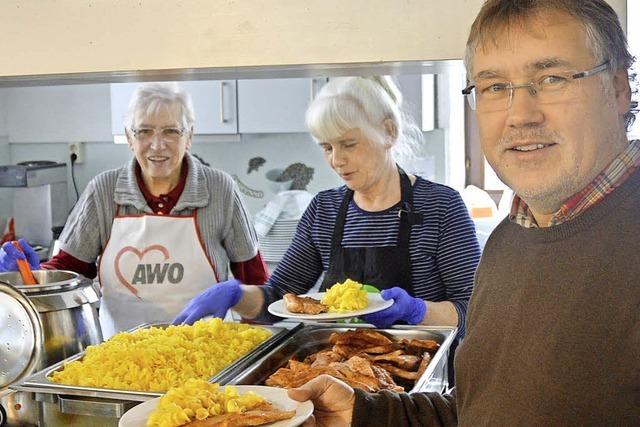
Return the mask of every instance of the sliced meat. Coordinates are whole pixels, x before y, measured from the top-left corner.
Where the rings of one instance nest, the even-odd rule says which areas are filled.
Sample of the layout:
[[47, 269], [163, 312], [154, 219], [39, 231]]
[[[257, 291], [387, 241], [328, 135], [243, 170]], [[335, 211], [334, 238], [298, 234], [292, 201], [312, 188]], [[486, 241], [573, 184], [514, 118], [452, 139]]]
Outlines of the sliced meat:
[[370, 347], [391, 344], [393, 341], [387, 337], [380, 333], [372, 330], [364, 329], [357, 329], [354, 331], [348, 331], [340, 333], [335, 333], [331, 334], [329, 341], [332, 344], [341, 344], [362, 347]]
[[342, 355], [335, 352], [331, 350], [327, 350], [315, 354], [314, 360], [311, 363], [311, 367], [327, 366], [331, 363], [336, 362], [340, 362], [345, 359]]
[[387, 362], [392, 364], [403, 369], [411, 371], [415, 370], [418, 366], [421, 360], [421, 358], [417, 356], [404, 354], [401, 350], [397, 350], [390, 353], [382, 354], [371, 357], [371, 360], [375, 362]]
[[401, 348], [401, 347], [400, 343], [391, 343], [385, 345], [370, 347], [365, 348], [361, 350], [362, 353], [375, 354], [382, 354], [391, 352]]
[[387, 371], [380, 367], [372, 364], [372, 370], [377, 379], [381, 385], [383, 389], [387, 389], [398, 392], [404, 392], [404, 387], [397, 385], [391, 376]]
[[375, 378], [375, 375], [372, 370], [370, 362], [363, 358], [358, 356], [354, 356], [345, 362], [350, 368], [353, 371], [360, 374]]
[[332, 351], [337, 354], [341, 356], [345, 359], [348, 359], [357, 354], [361, 351], [360, 350], [359, 348], [355, 348], [348, 345], [339, 344], [335, 344], [332, 348]]
[[417, 371], [417, 378], [419, 378], [422, 376], [431, 360], [431, 357], [429, 353], [425, 352], [423, 355], [422, 361], [421, 361]]
[[274, 409], [268, 410], [250, 410], [243, 413], [231, 413], [212, 417], [202, 420], [196, 420], [185, 425], [188, 427], [235, 427], [258, 426], [282, 420], [294, 418], [296, 411], [285, 411]]
[[344, 362], [335, 362], [330, 366], [341, 374], [341, 379], [351, 386], [365, 390], [369, 392], [375, 392], [381, 390], [380, 384], [374, 376], [372, 371], [372, 376], [364, 375], [354, 371], [348, 363]]
[[389, 372], [392, 376], [403, 379], [415, 381], [418, 377], [417, 372], [412, 372], [402, 369], [390, 364], [386, 363], [378, 363], [377, 365], [382, 368]]
[[288, 311], [293, 313], [314, 314], [320, 314], [328, 311], [328, 307], [316, 299], [308, 297], [301, 297], [291, 293], [283, 295], [285, 306]]
[[288, 388], [297, 387], [322, 374], [327, 374], [341, 380], [354, 387], [369, 391], [378, 391], [384, 389], [399, 391], [405, 390], [394, 381], [396, 380], [415, 381], [425, 372], [431, 357], [428, 351], [435, 351], [439, 346], [435, 341], [414, 339], [392, 340], [379, 332], [367, 329], [355, 329], [357, 330], [331, 334], [329, 341], [333, 346], [306, 356], [303, 362], [290, 360], [287, 368], [280, 368], [265, 381], [266, 385]]
[[410, 340], [404, 339], [399, 341], [404, 345], [420, 353], [420, 356], [423, 351], [428, 351], [432, 353], [438, 352], [439, 345], [436, 341], [432, 340], [428, 340], [412, 339]]

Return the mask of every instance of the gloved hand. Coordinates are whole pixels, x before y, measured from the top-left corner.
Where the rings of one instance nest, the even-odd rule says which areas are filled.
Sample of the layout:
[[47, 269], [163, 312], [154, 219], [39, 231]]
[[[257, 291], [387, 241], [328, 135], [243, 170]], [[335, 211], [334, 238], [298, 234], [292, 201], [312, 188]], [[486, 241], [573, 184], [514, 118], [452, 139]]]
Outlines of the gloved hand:
[[18, 271], [18, 267], [16, 263], [16, 259], [26, 259], [28, 262], [32, 270], [36, 270], [40, 269], [40, 262], [38, 256], [34, 250], [24, 239], [20, 239], [19, 241], [22, 251], [13, 246], [12, 242], [5, 242], [0, 249], [0, 272]]
[[427, 309], [425, 302], [421, 299], [412, 297], [403, 289], [399, 287], [382, 290], [381, 294], [382, 298], [386, 300], [393, 299], [394, 302], [392, 306], [379, 312], [361, 316], [365, 322], [373, 324], [379, 328], [383, 328], [388, 327], [398, 321], [403, 321], [414, 325], [420, 323], [426, 315]]
[[240, 287], [240, 281], [233, 279], [213, 285], [209, 288], [192, 299], [177, 317], [173, 320], [172, 324], [174, 325], [182, 323], [191, 324], [205, 316], [212, 316], [222, 318], [224, 317], [228, 309], [236, 305], [242, 297], [243, 293]]

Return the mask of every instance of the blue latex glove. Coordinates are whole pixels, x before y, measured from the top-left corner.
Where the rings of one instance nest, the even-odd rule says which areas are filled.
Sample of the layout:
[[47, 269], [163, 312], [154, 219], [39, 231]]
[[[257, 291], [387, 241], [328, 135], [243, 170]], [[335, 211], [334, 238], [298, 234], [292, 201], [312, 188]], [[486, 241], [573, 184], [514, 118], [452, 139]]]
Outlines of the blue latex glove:
[[243, 293], [240, 287], [240, 281], [234, 279], [212, 285], [212, 286], [192, 299], [177, 317], [172, 322], [173, 325], [184, 323], [191, 325], [196, 321], [206, 316], [212, 316], [222, 318], [224, 317], [228, 309], [236, 305], [242, 297]]
[[414, 325], [420, 323], [426, 315], [427, 309], [426, 305], [422, 299], [412, 297], [403, 289], [399, 287], [382, 290], [381, 294], [382, 298], [386, 300], [393, 299], [394, 302], [392, 306], [379, 312], [361, 316], [363, 320], [374, 325], [379, 328], [386, 328], [398, 321], [403, 321]]
[[36, 270], [40, 269], [40, 262], [38, 256], [34, 250], [24, 239], [20, 239], [19, 241], [22, 251], [18, 250], [11, 242], [4, 243], [0, 249], [0, 272], [19, 271], [16, 262], [17, 259], [26, 259], [28, 262], [32, 270]]

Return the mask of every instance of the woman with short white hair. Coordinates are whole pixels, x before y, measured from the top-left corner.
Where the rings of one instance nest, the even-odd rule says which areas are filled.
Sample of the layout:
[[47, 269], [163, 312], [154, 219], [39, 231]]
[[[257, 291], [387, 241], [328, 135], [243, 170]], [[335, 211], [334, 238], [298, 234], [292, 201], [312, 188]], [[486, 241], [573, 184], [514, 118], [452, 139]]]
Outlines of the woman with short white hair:
[[[458, 326], [463, 334], [467, 305], [472, 289], [474, 272], [481, 255], [473, 224], [461, 197], [454, 189], [406, 174], [396, 163], [396, 154], [411, 153], [410, 147], [421, 142], [422, 134], [401, 112], [402, 96], [390, 77], [349, 77], [333, 79], [323, 88], [307, 110], [307, 125], [311, 134], [323, 151], [326, 161], [344, 182], [345, 186], [318, 193], [302, 216], [291, 246], [265, 287], [238, 285], [241, 297], [233, 308], [247, 318], [268, 318], [264, 308], [287, 293], [304, 294], [323, 276], [321, 291], [348, 278], [383, 289], [382, 298], [395, 300], [389, 309], [363, 317], [367, 321], [382, 328], [397, 323]], [[193, 300], [175, 321], [190, 323], [205, 315], [222, 316], [230, 306], [225, 306], [217, 289], [211, 288]]]
[[[205, 166], [189, 153], [195, 119], [189, 94], [173, 83], [151, 83], [138, 86], [131, 99], [125, 122], [126, 138], [134, 156], [124, 167], [102, 173], [91, 180], [73, 210], [60, 237], [60, 253], [41, 267], [33, 250], [24, 243], [23, 248], [33, 268], [62, 269], [71, 270], [92, 278], [98, 274], [103, 295], [99, 315], [104, 337], [149, 322], [170, 322], [192, 297], [213, 286], [228, 290], [240, 279], [243, 283], [262, 284], [267, 280], [267, 269], [258, 251], [256, 234], [234, 182], [228, 174]], [[15, 258], [24, 257], [9, 244], [0, 249], [0, 266], [15, 270]], [[222, 292], [232, 305], [234, 296], [228, 292]], [[237, 280], [228, 281], [229, 266]]]

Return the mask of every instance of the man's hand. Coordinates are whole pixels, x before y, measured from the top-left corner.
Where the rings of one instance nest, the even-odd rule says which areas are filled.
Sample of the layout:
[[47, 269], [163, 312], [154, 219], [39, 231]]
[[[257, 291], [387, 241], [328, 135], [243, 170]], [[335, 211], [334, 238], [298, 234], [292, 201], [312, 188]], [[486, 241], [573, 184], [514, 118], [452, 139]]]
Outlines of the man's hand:
[[287, 390], [290, 398], [299, 401], [311, 400], [314, 405], [314, 412], [312, 417], [302, 425], [306, 427], [316, 426], [321, 427], [343, 427], [350, 426], [352, 417], [355, 400], [355, 394], [353, 389], [343, 382], [328, 375], [322, 375], [315, 378], [299, 388]]
[[222, 318], [224, 317], [228, 309], [236, 305], [242, 297], [243, 293], [240, 287], [240, 282], [234, 279], [212, 285], [211, 287], [193, 298], [177, 317], [172, 322], [173, 325], [184, 323], [191, 325], [196, 321], [206, 316], [212, 316]]
[[0, 272], [18, 271], [16, 260], [20, 259], [28, 261], [29, 265], [32, 270], [40, 270], [40, 262], [38, 256], [34, 250], [24, 239], [20, 239], [19, 241], [22, 251], [13, 246], [12, 242], [5, 242], [0, 249]]
[[392, 306], [379, 312], [361, 316], [365, 322], [373, 324], [379, 328], [386, 328], [398, 321], [403, 321], [414, 325], [420, 323], [425, 317], [427, 310], [427, 306], [423, 300], [411, 296], [403, 289], [399, 287], [382, 290], [381, 294], [382, 298], [386, 300], [393, 299], [394, 302]]

